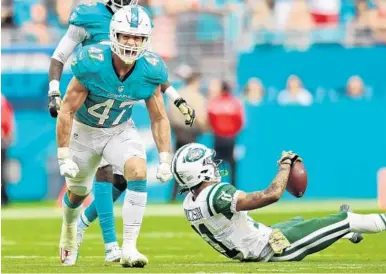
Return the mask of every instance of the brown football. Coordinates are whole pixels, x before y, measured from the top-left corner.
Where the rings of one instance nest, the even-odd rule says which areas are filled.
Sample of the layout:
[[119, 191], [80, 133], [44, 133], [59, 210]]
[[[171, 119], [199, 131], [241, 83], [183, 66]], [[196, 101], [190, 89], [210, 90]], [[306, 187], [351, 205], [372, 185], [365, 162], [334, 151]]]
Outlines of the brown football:
[[302, 162], [298, 161], [293, 164], [293, 165], [290, 172], [287, 187], [287, 191], [297, 198], [299, 198], [303, 196], [306, 190], [307, 186], [307, 173], [304, 166]]

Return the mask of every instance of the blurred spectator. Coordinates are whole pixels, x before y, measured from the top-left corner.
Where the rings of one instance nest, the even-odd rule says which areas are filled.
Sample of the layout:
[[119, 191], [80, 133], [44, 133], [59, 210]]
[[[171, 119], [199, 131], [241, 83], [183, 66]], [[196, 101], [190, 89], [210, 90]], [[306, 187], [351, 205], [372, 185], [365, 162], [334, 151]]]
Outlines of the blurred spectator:
[[219, 79], [214, 78], [209, 81], [208, 89], [207, 94], [207, 95], [210, 100], [220, 95], [222, 90], [222, 81]]
[[341, 0], [309, 0], [310, 11], [313, 19], [314, 24], [318, 27], [326, 27], [337, 26], [339, 22], [339, 18], [341, 7]]
[[31, 40], [43, 45], [48, 44], [51, 42], [47, 24], [47, 10], [43, 3], [39, 2], [31, 6], [31, 21], [24, 24], [22, 29], [25, 37], [29, 40]]
[[304, 88], [301, 80], [298, 76], [294, 75], [292, 75], [288, 78], [287, 82], [287, 86], [286, 89], [280, 92], [278, 96], [278, 103], [281, 105], [295, 105], [308, 106], [312, 104], [313, 100], [311, 93], [306, 89]]
[[151, 43], [153, 51], [158, 53], [166, 60], [171, 59], [177, 56], [176, 39], [176, 29], [177, 25], [176, 23], [177, 17], [176, 19], [177, 14], [185, 10], [186, 6], [183, 1], [177, 0], [170, 0], [166, 1], [158, 0], [151, 0], [153, 17], [154, 28], [152, 34], [152, 38]]
[[13, 26], [13, 12], [11, 0], [2, 0], [1, 3], [1, 22], [2, 28], [9, 27]]
[[362, 78], [357, 75], [353, 75], [355, 76], [350, 77], [348, 81], [347, 80], [346, 91], [346, 95], [350, 98], [358, 100], [365, 99], [369, 99], [373, 96], [371, 90], [367, 89], [366, 88]]
[[6, 206], [9, 202], [8, 196], [6, 190], [6, 185], [7, 181], [5, 177], [6, 175], [6, 169], [5, 169], [7, 162], [7, 148], [11, 145], [13, 137], [14, 129], [14, 113], [13, 109], [11, 105], [5, 97], [1, 94], [1, 127], [2, 131], [1, 136], [1, 191], [1, 204]]
[[257, 106], [261, 104], [263, 100], [264, 96], [264, 87], [260, 79], [256, 78], [250, 78], [244, 90], [244, 100], [250, 104], [253, 105]]
[[250, 17], [251, 23], [250, 25], [252, 30], [258, 31], [259, 30], [274, 30], [273, 14], [272, 10], [267, 0], [246, 0], [246, 4], [247, 4], [246, 8], [251, 12], [251, 16]]
[[[175, 136], [176, 143], [175, 144], [175, 151], [186, 144], [197, 141], [197, 137], [205, 130], [207, 122], [206, 121], [206, 99], [200, 91], [201, 81], [201, 77], [200, 73], [195, 72], [191, 71], [186, 77], [186, 86], [179, 90], [179, 94], [195, 109], [196, 113], [196, 119], [192, 127], [186, 126], [184, 120], [179, 111], [173, 104], [169, 104], [167, 108], [168, 115], [172, 129], [173, 129]], [[178, 186], [175, 182], [171, 198], [171, 201], [175, 201], [178, 190]]]
[[224, 160], [229, 166], [230, 176], [232, 185], [236, 185], [236, 162], [234, 158], [234, 150], [236, 139], [244, 124], [244, 110], [241, 101], [232, 95], [232, 91], [230, 85], [226, 82], [222, 82], [221, 94], [211, 99], [208, 103], [208, 112], [209, 122], [215, 138], [215, 150], [217, 154], [216, 158]]
[[372, 11], [373, 15], [372, 20], [373, 18], [372, 28], [373, 26], [375, 40], [378, 42], [386, 43], [386, 1], [384, 0], [375, 0], [376, 9]]
[[69, 0], [56, 0], [55, 10], [58, 17], [59, 24], [62, 26], [66, 26], [68, 25], [69, 17], [73, 7], [73, 1]]
[[357, 0], [355, 6], [356, 11], [355, 16], [347, 25], [347, 34], [346, 43], [351, 44], [369, 44], [373, 43], [372, 39], [373, 35], [373, 30], [372, 26], [375, 24], [374, 17], [374, 13], [371, 11], [367, 0]]
[[307, 49], [310, 45], [312, 41], [311, 31], [313, 30], [314, 25], [312, 17], [310, 13], [307, 5], [306, 0], [296, 0], [292, 1], [287, 1], [291, 3], [290, 9], [288, 13], [287, 18], [285, 25], [286, 35], [285, 44], [291, 47], [295, 47], [298, 49]]

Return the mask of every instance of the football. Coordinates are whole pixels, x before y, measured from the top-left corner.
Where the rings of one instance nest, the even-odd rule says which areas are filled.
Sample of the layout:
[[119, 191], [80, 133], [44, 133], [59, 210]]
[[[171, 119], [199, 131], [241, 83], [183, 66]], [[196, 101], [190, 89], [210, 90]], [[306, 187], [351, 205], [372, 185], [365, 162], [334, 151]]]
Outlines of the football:
[[296, 161], [293, 165], [290, 172], [287, 187], [287, 191], [297, 198], [299, 198], [303, 196], [306, 190], [307, 186], [307, 173], [304, 166], [302, 162], [298, 161]]

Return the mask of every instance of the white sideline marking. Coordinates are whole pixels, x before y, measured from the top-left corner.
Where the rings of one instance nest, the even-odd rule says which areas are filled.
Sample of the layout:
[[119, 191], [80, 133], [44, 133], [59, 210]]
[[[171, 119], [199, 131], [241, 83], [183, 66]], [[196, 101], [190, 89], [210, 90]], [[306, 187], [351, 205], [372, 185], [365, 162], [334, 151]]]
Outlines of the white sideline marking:
[[[377, 201], [372, 199], [370, 200], [342, 200], [320, 201], [304, 201], [300, 200], [296, 201], [285, 201], [277, 203], [268, 207], [253, 211], [253, 213], [260, 214], [285, 213], [299, 213], [310, 212], [333, 211], [338, 211], [341, 204], [346, 203], [350, 205], [354, 210], [377, 210]], [[5, 220], [34, 219], [47, 219], [62, 218], [62, 210], [57, 208], [45, 207], [41, 207], [35, 208], [28, 207], [24, 208], [7, 208], [1, 210], [1, 218]], [[184, 214], [182, 204], [178, 205], [167, 205], [151, 205], [147, 206], [145, 216], [183, 216]], [[122, 206], [116, 206], [114, 211], [116, 217], [121, 217]]]

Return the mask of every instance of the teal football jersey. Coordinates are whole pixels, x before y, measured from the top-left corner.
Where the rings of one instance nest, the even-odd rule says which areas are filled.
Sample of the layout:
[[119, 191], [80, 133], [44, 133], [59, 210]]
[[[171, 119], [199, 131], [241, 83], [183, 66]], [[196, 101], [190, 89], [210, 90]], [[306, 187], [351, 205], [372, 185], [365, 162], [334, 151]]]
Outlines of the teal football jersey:
[[151, 52], [146, 52], [143, 57], [137, 60], [133, 69], [129, 77], [121, 81], [115, 72], [112, 60], [112, 53], [109, 45], [97, 44], [96, 45], [83, 47], [77, 54], [72, 63], [72, 70], [74, 75], [89, 92], [85, 102], [77, 112], [75, 116], [79, 121], [92, 127], [102, 127], [106, 128], [114, 126], [126, 121], [131, 117], [133, 105], [140, 100], [150, 98], [154, 93], [157, 87], [168, 79], [168, 73], [167, 68], [160, 56]]
[[69, 22], [70, 24], [84, 28], [89, 34], [89, 37], [82, 42], [82, 46], [89, 45], [99, 43], [103, 41], [109, 41], [109, 28], [111, 19], [113, 15], [107, 8], [104, 4], [100, 3], [92, 4], [94, 3], [89, 3], [85, 4], [80, 4], [72, 11]]

